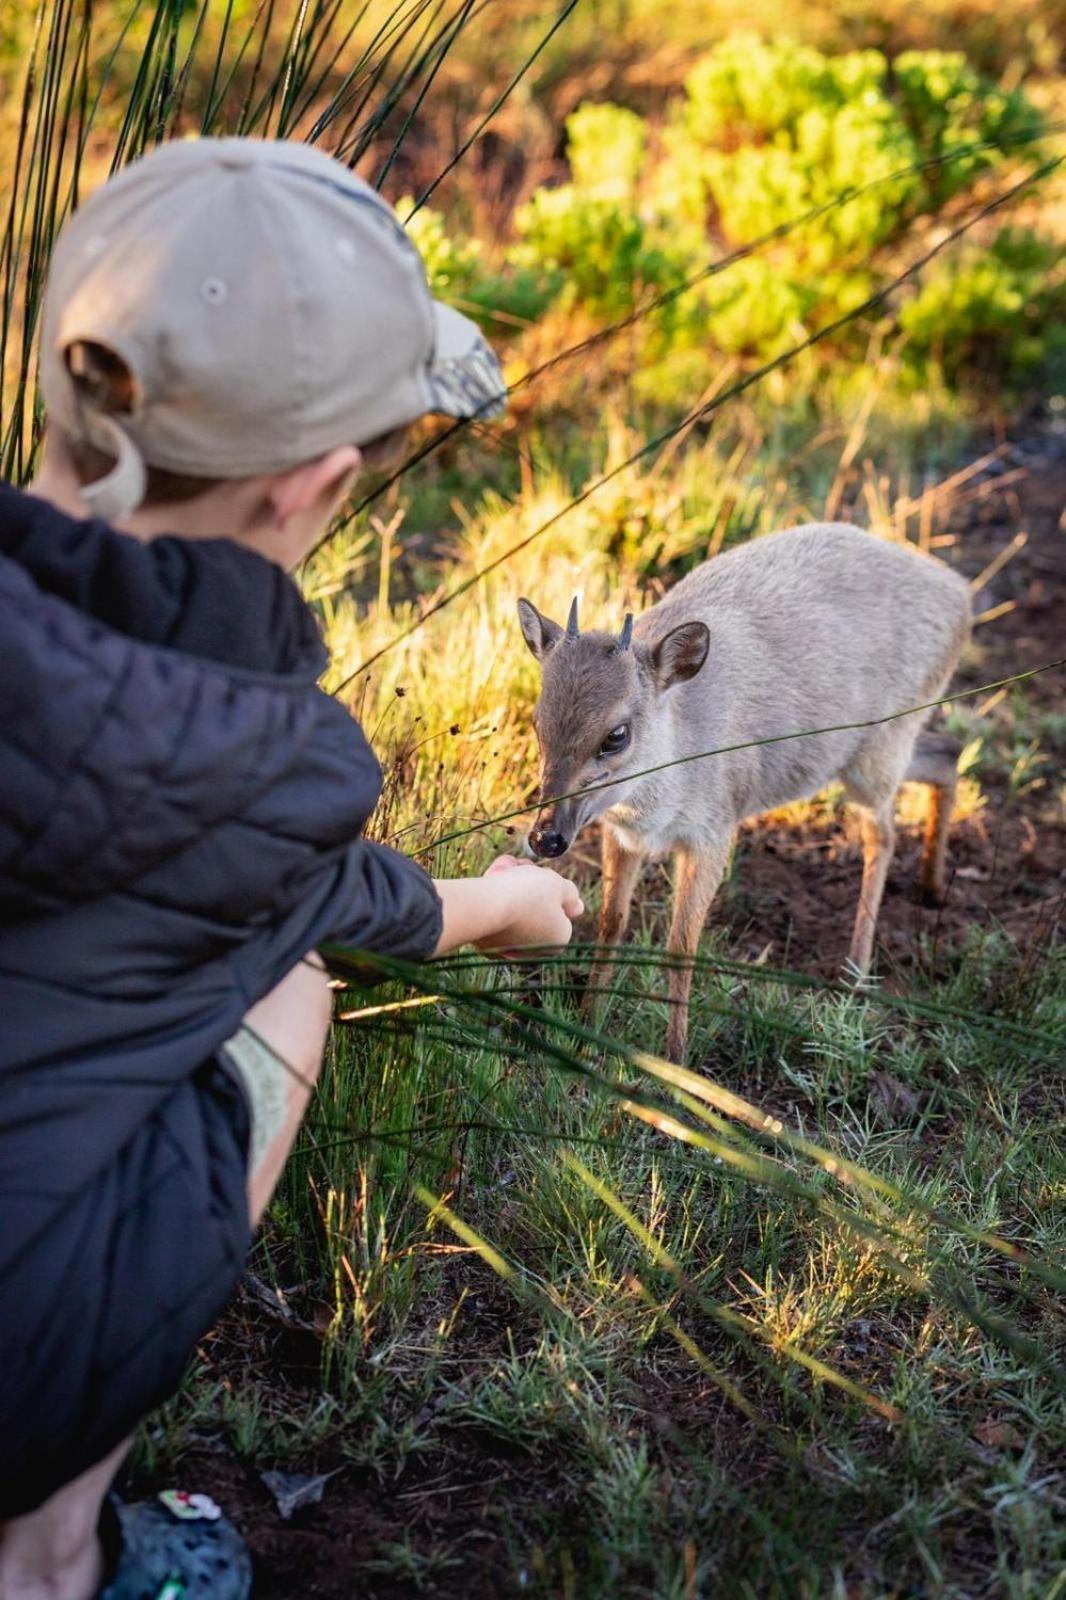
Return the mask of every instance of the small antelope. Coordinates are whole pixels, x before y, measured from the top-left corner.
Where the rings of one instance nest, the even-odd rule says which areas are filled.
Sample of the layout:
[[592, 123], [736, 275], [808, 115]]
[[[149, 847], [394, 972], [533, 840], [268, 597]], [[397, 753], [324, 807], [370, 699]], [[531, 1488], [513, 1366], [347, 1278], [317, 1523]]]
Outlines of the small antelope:
[[[522, 598], [517, 606], [525, 640], [542, 667], [542, 690], [533, 715], [542, 758], [541, 809], [529, 843], [538, 858], [561, 857], [588, 822], [601, 818], [603, 885], [598, 943], [612, 946], [624, 937], [634, 889], [645, 861], [675, 856], [675, 887], [669, 952], [692, 958], [742, 819], [816, 793], [837, 779], [862, 816], [863, 874], [849, 960], [860, 973], [870, 965], [878, 913], [895, 841], [894, 799], [905, 778], [933, 787], [920, 872], [920, 889], [932, 901], [943, 898], [947, 832], [955, 792], [958, 743], [923, 731], [927, 711], [877, 725], [807, 735], [802, 730], [873, 721], [942, 696], [970, 631], [969, 585], [940, 561], [845, 524], [813, 524], [758, 538], [698, 567], [635, 622], [627, 615], [620, 635], [579, 631], [576, 599], [565, 630]], [[684, 1060], [692, 962], [681, 962], [669, 972], [668, 1053]], [[609, 979], [610, 959], [598, 960], [589, 979], [592, 999]], [[687, 762], [683, 758], [718, 749], [724, 753]]]

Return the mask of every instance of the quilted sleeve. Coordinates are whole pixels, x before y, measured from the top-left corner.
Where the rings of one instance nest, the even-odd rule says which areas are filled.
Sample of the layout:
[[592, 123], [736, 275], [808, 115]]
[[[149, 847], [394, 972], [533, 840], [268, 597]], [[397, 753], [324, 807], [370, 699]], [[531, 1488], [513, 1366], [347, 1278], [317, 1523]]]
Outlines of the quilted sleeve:
[[237, 669], [121, 636], [54, 595], [41, 593], [12, 563], [0, 560], [0, 628], [6, 669], [0, 675], [0, 920], [14, 922], [90, 905], [116, 921], [106, 943], [135, 966], [177, 972], [261, 942], [267, 950], [291, 938], [297, 960], [318, 941], [333, 940], [366, 951], [420, 959], [436, 946], [442, 913], [431, 880], [413, 861], [362, 836], [380, 792], [381, 769], [355, 721], [309, 680]]
[[[380, 767], [360, 728], [334, 700], [315, 691], [316, 727], [274, 782], [255, 797], [242, 817], [243, 824], [256, 829], [259, 870], [272, 852], [277, 855], [275, 906], [287, 909], [323, 895], [315, 920], [321, 937], [358, 950], [420, 960], [432, 952], [440, 935], [441, 907], [431, 879], [413, 860], [390, 847], [360, 836], [380, 792]], [[232, 888], [234, 859], [229, 855]]]
[[409, 858], [384, 845], [361, 839], [351, 845], [333, 873], [326, 921], [329, 925], [319, 941], [341, 944], [355, 952], [393, 956], [410, 960], [422, 960], [431, 955], [441, 935], [442, 907], [431, 878]]

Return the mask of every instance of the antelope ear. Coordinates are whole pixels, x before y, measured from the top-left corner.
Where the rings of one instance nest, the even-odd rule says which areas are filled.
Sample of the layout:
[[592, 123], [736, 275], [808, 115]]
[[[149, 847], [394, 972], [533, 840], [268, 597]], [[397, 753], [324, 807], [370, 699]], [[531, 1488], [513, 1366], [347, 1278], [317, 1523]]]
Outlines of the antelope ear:
[[539, 662], [543, 660], [563, 636], [564, 631], [561, 626], [541, 614], [531, 602], [524, 598], [520, 598], [517, 603], [518, 614], [524, 638], [530, 651]]
[[650, 658], [659, 691], [663, 691], [677, 683], [689, 680], [697, 675], [705, 663], [709, 651], [710, 635], [707, 625], [699, 620], [682, 624], [670, 632], [651, 649]]

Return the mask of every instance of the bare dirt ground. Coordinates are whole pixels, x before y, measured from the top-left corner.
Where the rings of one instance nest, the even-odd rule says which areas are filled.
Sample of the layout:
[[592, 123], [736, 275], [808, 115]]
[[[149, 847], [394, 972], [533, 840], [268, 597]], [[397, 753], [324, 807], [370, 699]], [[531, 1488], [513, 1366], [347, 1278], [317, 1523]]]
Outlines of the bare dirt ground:
[[[524, 1507], [565, 1522], [571, 1492], [526, 1455], [515, 1455], [500, 1438], [466, 1429], [429, 1463], [411, 1456], [395, 1484], [380, 1484], [369, 1470], [327, 1460], [341, 1471], [327, 1486], [325, 1501], [283, 1522], [255, 1467], [208, 1439], [182, 1461], [181, 1482], [218, 1498], [249, 1540], [255, 1558], [257, 1600], [395, 1600], [423, 1593], [450, 1600], [511, 1594], [514, 1573], [501, 1532]], [[1066, 887], [1066, 838], [1057, 809], [1063, 750], [1057, 749], [1058, 775], [1018, 795], [1010, 794], [1005, 774], [982, 777], [985, 806], [953, 830], [949, 900], [939, 911], [918, 905], [914, 891], [920, 829], [904, 826], [882, 910], [878, 963], [888, 983], [903, 984], [917, 962], [947, 956], [975, 928], [999, 926], [1035, 955], [1061, 925]], [[956, 687], [965, 688], [1048, 663], [1066, 654], [1066, 432], [1039, 427], [1006, 448], [981, 497], [961, 507], [948, 526], [959, 536], [949, 555], [972, 578], [1023, 528], [1029, 541], [979, 598], [979, 608], [1014, 605], [979, 631], [980, 659], [968, 666]], [[733, 878], [712, 914], [712, 925], [726, 926], [738, 955], [757, 957], [811, 972], [836, 973], [845, 952], [859, 884], [859, 843], [828, 809], [823, 818], [793, 826], [759, 820], [746, 829]], [[287, 1328], [244, 1289], [207, 1346], [208, 1362], [215, 1372], [258, 1373], [276, 1386], [278, 1407], [313, 1397], [318, 1382], [319, 1342], [310, 1330]], [[682, 1437], [702, 1428], [700, 1386], [686, 1380], [682, 1393], [649, 1397], [663, 1426]], [[494, 1345], [503, 1311], [498, 1290], [487, 1273], [478, 1325], [480, 1355]], [[1050, 711], [1063, 709], [1061, 668], [1027, 684], [1029, 704]], [[728, 1426], [716, 1401], [706, 1426]], [[404, 1572], [404, 1551], [417, 1552], [418, 1567]], [[143, 1480], [130, 1488], [143, 1492], [163, 1485]]]

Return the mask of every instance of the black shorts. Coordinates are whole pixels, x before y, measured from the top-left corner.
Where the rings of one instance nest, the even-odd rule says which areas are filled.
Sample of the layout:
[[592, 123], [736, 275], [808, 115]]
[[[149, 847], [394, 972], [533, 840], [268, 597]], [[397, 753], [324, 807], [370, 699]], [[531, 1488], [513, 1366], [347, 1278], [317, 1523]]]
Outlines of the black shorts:
[[151, 1409], [175, 1391], [196, 1344], [224, 1308], [242, 1272], [250, 1240], [246, 1170], [249, 1127], [245, 1100], [229, 1074], [213, 1060], [166, 1100], [100, 1175], [39, 1234], [11, 1266], [0, 1288], [0, 1518], [26, 1514], [109, 1453]]

